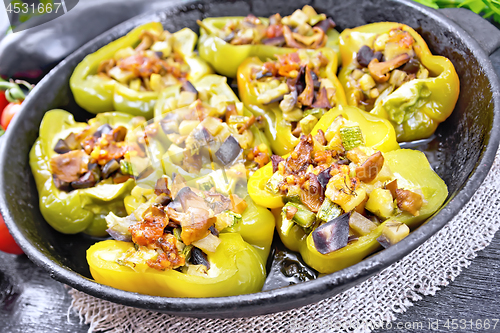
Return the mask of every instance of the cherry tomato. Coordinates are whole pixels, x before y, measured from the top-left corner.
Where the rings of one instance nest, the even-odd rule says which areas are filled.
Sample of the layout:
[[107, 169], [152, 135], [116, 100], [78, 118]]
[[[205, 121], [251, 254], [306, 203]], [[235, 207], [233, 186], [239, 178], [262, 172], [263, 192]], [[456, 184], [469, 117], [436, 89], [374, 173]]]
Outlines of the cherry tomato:
[[15, 103], [10, 103], [5, 107], [1, 116], [0, 123], [2, 127], [6, 130], [12, 119], [16, 113], [20, 110], [22, 102], [13, 102]]
[[18, 246], [14, 239], [11, 235], [6, 225], [2, 216], [0, 214], [0, 251], [7, 252], [5, 253], [18, 254], [16, 255], [23, 254], [23, 253], [22, 249]]
[[4, 109], [9, 103], [6, 98], [5, 95], [5, 91], [0, 91], [0, 117]]

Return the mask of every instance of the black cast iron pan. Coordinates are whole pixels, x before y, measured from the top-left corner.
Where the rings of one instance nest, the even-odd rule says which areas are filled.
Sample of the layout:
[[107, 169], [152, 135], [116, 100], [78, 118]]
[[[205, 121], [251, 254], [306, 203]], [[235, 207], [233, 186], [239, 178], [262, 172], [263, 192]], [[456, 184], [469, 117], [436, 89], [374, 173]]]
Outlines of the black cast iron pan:
[[[315, 302], [343, 291], [363, 281], [403, 257], [421, 244], [448, 222], [471, 197], [485, 177], [493, 162], [500, 137], [500, 86], [489, 57], [500, 44], [500, 33], [488, 23], [477, 16], [449, 11], [444, 13], [467, 21], [467, 29], [480, 39], [480, 44], [455, 23], [439, 12], [405, 0], [347, 0], [298, 1], [276, 0], [272, 2], [256, 0], [212, 0], [203, 3], [189, 2], [178, 5], [171, 4], [162, 11], [134, 18], [108, 31], [72, 54], [43, 79], [26, 100], [22, 111], [10, 127], [0, 151], [0, 210], [13, 235], [30, 259], [50, 272], [53, 278], [94, 296], [118, 303], [182, 316], [205, 317], [244, 317], [286, 310]], [[28, 163], [28, 153], [37, 136], [40, 123], [45, 111], [58, 107], [69, 110], [74, 113], [77, 120], [86, 120], [92, 116], [76, 106], [68, 85], [69, 78], [75, 66], [88, 54], [123, 35], [136, 26], [151, 21], [160, 20], [167, 30], [174, 31], [186, 26], [198, 32], [196, 20], [211, 16], [247, 15], [268, 16], [277, 12], [286, 15], [308, 3], [333, 17], [340, 29], [348, 28], [379, 21], [396, 21], [410, 25], [422, 35], [434, 53], [444, 55], [453, 61], [461, 80], [461, 94], [455, 111], [447, 121], [440, 125], [433, 140], [419, 145], [419, 149], [425, 151], [436, 171], [447, 183], [450, 195], [444, 207], [423, 225], [398, 244], [344, 270], [307, 282], [254, 294], [217, 298], [194, 299], [153, 297], [122, 291], [95, 283], [91, 278], [85, 258], [85, 250], [96, 241], [83, 235], [63, 235], [53, 230], [43, 219], [38, 208], [38, 196]]]

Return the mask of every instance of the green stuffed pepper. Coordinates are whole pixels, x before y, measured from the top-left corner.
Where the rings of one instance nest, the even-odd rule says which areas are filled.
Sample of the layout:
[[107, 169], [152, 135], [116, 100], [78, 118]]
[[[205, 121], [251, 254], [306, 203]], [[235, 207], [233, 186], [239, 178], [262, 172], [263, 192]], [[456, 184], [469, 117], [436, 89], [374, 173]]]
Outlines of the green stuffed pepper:
[[38, 189], [41, 213], [50, 225], [59, 232], [70, 234], [83, 232], [96, 236], [104, 236], [106, 228], [105, 217], [110, 211], [123, 217], [126, 213], [123, 200], [131, 191], [135, 183], [122, 161], [128, 152], [139, 150], [137, 146], [127, 144], [124, 139], [132, 129], [133, 116], [120, 113], [103, 113], [86, 123], [77, 123], [71, 114], [62, 110], [53, 110], [46, 113], [41, 123], [39, 137], [30, 151], [30, 164]]
[[339, 49], [338, 41], [339, 33], [334, 29], [335, 23], [324, 14], [319, 14], [310, 6], [306, 5], [301, 9], [296, 10], [293, 14], [282, 18], [278, 13], [268, 18], [258, 18], [250, 14], [246, 17], [229, 17], [207, 18], [200, 22], [200, 36], [198, 47], [201, 57], [211, 64], [214, 69], [219, 73], [229, 77], [235, 77], [239, 66], [246, 58], [257, 57], [264, 61], [274, 58], [278, 55], [297, 51], [299, 49], [317, 49], [323, 47], [331, 48], [338, 53]]
[[453, 110], [457, 101], [460, 87], [459, 78], [451, 61], [445, 57], [433, 55], [422, 37], [413, 29], [403, 24], [388, 22], [381, 22], [344, 30], [341, 35], [342, 69], [338, 76], [345, 89], [348, 103], [361, 108], [373, 114], [391, 121], [397, 133], [398, 141], [408, 141], [426, 138], [432, 135], [440, 123], [447, 119]]
[[343, 89], [336, 76], [337, 64], [335, 53], [331, 49], [323, 48], [316, 50], [301, 50], [281, 56], [275, 61], [270, 61], [263, 63], [259, 58], [250, 58], [244, 61], [238, 70], [238, 85], [240, 97], [246, 106], [257, 116], [261, 116], [266, 120], [265, 133], [271, 143], [273, 151], [281, 155], [288, 153], [298, 144], [299, 138], [302, 134], [309, 134], [320, 118], [331, 108], [346, 103]]
[[271, 150], [265, 135], [258, 128], [259, 118], [252, 115], [243, 105], [226, 82], [227, 78], [217, 75], [208, 75], [198, 81], [168, 88], [161, 93], [155, 111], [155, 121], [146, 126], [145, 132], [148, 139], [150, 149], [155, 158], [162, 161], [164, 173], [172, 177], [174, 173], [181, 175], [187, 180], [191, 180], [214, 173], [218, 178], [225, 177], [223, 173], [227, 172], [233, 175], [232, 179], [246, 179], [248, 174], [268, 163]]
[[[272, 170], [264, 188], [274, 197], [279, 197], [282, 201], [281, 207], [273, 206], [279, 236], [288, 249], [299, 252], [306, 263], [321, 273], [331, 273], [355, 264], [381, 247], [391, 246], [408, 235], [411, 227], [416, 227], [440, 208], [448, 194], [446, 185], [432, 169], [424, 154], [418, 151], [401, 149], [383, 152], [366, 146], [364, 137], [358, 124], [339, 116], [329, 127], [329, 135], [324, 135], [322, 131], [312, 135], [304, 136], [292, 153], [284, 158], [273, 156]], [[253, 198], [256, 194], [250, 188], [249, 193]]]
[[274, 230], [274, 218], [269, 211], [254, 204], [248, 197], [246, 201], [236, 194], [227, 195], [219, 193], [213, 188], [207, 190], [188, 186], [180, 176], [176, 176], [172, 185], [168, 186], [169, 182], [167, 177], [160, 178], [153, 189], [135, 188], [131, 196], [136, 198], [134, 205], [128, 207], [132, 212], [127, 218], [118, 218], [111, 213], [107, 218], [110, 234], [116, 239], [95, 244], [88, 250], [87, 259], [93, 276], [96, 281], [119, 289], [153, 295], [175, 297], [208, 297], [227, 296], [261, 291], [266, 276], [265, 265], [269, 252]]
[[118, 111], [152, 119], [154, 106], [159, 93], [163, 88], [189, 80], [196, 80], [207, 74], [212, 72], [211, 67], [193, 52], [198, 36], [192, 31], [186, 28], [172, 34], [164, 30], [161, 24], [157, 22], [152, 22], [138, 27], [123, 37], [105, 46], [94, 53], [87, 56], [76, 68], [70, 80], [70, 86], [78, 104], [88, 111], [94, 113]]

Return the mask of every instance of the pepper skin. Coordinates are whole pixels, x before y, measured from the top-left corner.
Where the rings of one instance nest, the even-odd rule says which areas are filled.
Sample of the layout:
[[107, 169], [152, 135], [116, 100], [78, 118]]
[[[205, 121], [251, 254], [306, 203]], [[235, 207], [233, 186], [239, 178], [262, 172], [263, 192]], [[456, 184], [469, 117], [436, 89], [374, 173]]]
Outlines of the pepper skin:
[[[83, 108], [92, 113], [106, 112], [115, 110], [138, 116], [143, 116], [148, 119], [152, 118], [154, 106], [158, 97], [158, 93], [151, 91], [136, 91], [112, 79], [108, 79], [95, 75], [101, 61], [112, 58], [117, 51], [128, 46], [134, 47], [139, 43], [141, 34], [144, 30], [160, 33], [164, 30], [159, 22], [151, 22], [138, 27], [123, 37], [105, 46], [94, 53], [87, 56], [76, 68], [70, 79], [70, 86], [76, 101]], [[187, 80], [196, 80], [213, 71], [210, 66], [193, 53], [197, 38], [196, 34], [187, 28], [172, 34], [175, 39], [174, 50], [181, 54], [184, 60], [191, 68]]]
[[[46, 113], [41, 123], [39, 136], [30, 152], [30, 165], [38, 190], [41, 213], [45, 219], [53, 228], [62, 233], [71, 234], [82, 232], [95, 236], [105, 236], [107, 227], [105, 217], [109, 212], [113, 212], [117, 215], [124, 216], [125, 212], [123, 201], [124, 197], [130, 192], [134, 185], [134, 180], [130, 179], [121, 184], [102, 184], [91, 188], [75, 190], [68, 192], [60, 191], [54, 184], [50, 167], [50, 158], [57, 154], [53, 149], [59, 139], [63, 139], [72, 132], [80, 131], [88, 126], [86, 123], [75, 122], [72, 114], [63, 110], [51, 110]], [[104, 113], [89, 121], [90, 127], [97, 128], [106, 123], [112, 126], [120, 125], [126, 127], [130, 130], [130, 123], [133, 116], [121, 113]]]
[[[420, 215], [416, 217], [406, 212], [389, 218], [405, 223], [413, 228], [432, 215], [444, 202], [448, 193], [446, 185], [431, 168], [424, 154], [418, 151], [405, 149], [400, 149], [385, 153], [384, 157], [399, 184], [409, 188], [420, 187], [427, 202], [420, 211]], [[372, 253], [382, 247], [376, 239], [381, 235], [385, 222], [368, 234], [359, 238], [340, 249], [325, 255], [318, 252], [315, 247], [312, 234], [306, 234], [302, 228], [295, 224], [285, 237], [281, 232], [281, 209], [272, 209], [276, 219], [276, 226], [281, 239], [286, 247], [293, 251], [299, 252], [306, 263], [319, 272], [328, 274], [346, 268], [359, 262]]]
[[97, 243], [87, 250], [87, 259], [92, 275], [97, 282], [119, 289], [144, 294], [168, 297], [218, 297], [252, 293], [261, 291], [266, 276], [265, 265], [255, 248], [245, 242], [238, 233], [223, 233], [219, 235], [221, 242], [215, 253], [208, 253], [208, 259], [211, 267], [207, 276], [198, 276], [185, 274], [175, 270], [158, 271], [145, 265], [144, 269], [135, 271], [127, 266], [119, 265], [116, 261], [123, 253], [134, 246], [132, 242], [124, 242], [109, 240]]
[[[339, 106], [332, 109], [323, 116], [311, 132], [312, 135], [316, 135], [320, 129], [325, 133], [337, 116], [342, 116], [348, 120], [358, 123], [365, 139], [366, 146], [384, 152], [388, 152], [395, 149], [399, 149], [394, 130], [392, 126], [387, 120], [378, 118], [355, 107], [349, 106]], [[258, 204], [268, 208], [281, 208], [284, 204], [280, 195], [276, 195], [271, 193], [265, 189], [266, 183], [273, 174], [272, 164], [270, 163], [255, 172], [250, 178], [248, 184], [249, 193], [253, 200]]]
[[[262, 67], [263, 63], [260, 59], [253, 57], [245, 60], [238, 69], [238, 73], [237, 77], [239, 94], [242, 101], [251, 111], [256, 116], [263, 116], [266, 120], [265, 133], [271, 144], [273, 150], [276, 154], [283, 155], [291, 151], [298, 143], [300, 139], [296, 137], [292, 134], [292, 130], [291, 123], [283, 119], [283, 113], [279, 106], [279, 101], [265, 105], [257, 101], [259, 94], [258, 87], [255, 80], [251, 78], [252, 72], [252, 68], [258, 67]], [[324, 72], [319, 75], [320, 78], [327, 78], [334, 86], [336, 90], [335, 94], [338, 105], [346, 104], [346, 101], [343, 88], [336, 76], [337, 68], [337, 61], [335, 53], [331, 50], [326, 48], [322, 48], [317, 50], [298, 50], [299, 57], [302, 59], [313, 56], [317, 52], [321, 52], [329, 61]]]
[[339, 74], [339, 79], [344, 87], [349, 105], [357, 105], [355, 88], [349, 81], [349, 77], [356, 66], [356, 56], [359, 49], [364, 45], [372, 46], [377, 36], [397, 28], [409, 33], [415, 41], [413, 48], [420, 63], [430, 71], [430, 77], [426, 79], [415, 79], [405, 83], [377, 103], [370, 112], [375, 115], [389, 120], [396, 130], [398, 141], [408, 141], [426, 138], [432, 135], [439, 124], [448, 118], [455, 106], [459, 93], [459, 78], [451, 61], [441, 56], [432, 55], [427, 45], [421, 36], [414, 30], [408, 26], [402, 24], [389, 22], [381, 22], [344, 30], [340, 37], [340, 49], [342, 60], [342, 69]]
[[[237, 22], [244, 20], [244, 17], [219, 17], [215, 18], [207, 18], [202, 21], [204, 27], [210, 29], [210, 32], [200, 26], [200, 37], [198, 43], [198, 48], [200, 56], [212, 66], [216, 72], [232, 78], [236, 77], [238, 68], [246, 58], [257, 57], [264, 62], [270, 59], [275, 59], [277, 55], [289, 53], [298, 51], [297, 49], [280, 47], [260, 44], [254, 45], [233, 45], [224, 41], [219, 37], [221, 30], [230, 19]], [[327, 34], [328, 39], [326, 47], [333, 49], [338, 55], [339, 51], [339, 33], [334, 29], [330, 29]], [[258, 18], [266, 24], [270, 23], [268, 18]]]

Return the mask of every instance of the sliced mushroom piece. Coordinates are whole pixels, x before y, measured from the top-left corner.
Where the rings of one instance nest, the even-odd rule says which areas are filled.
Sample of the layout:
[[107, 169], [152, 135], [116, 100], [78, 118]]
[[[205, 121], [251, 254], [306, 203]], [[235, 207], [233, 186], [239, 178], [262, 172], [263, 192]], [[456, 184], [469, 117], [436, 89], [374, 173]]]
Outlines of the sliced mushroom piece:
[[157, 37], [153, 35], [150, 31], [145, 30], [141, 32], [141, 37], [140, 35], [141, 40], [140, 44], [135, 48], [135, 51], [144, 51], [150, 48], [154, 43], [157, 39]]
[[314, 27], [316, 27], [322, 30], [326, 34], [329, 30], [334, 28], [336, 27], [336, 23], [331, 19], [333, 18], [328, 17], [328, 18], [317, 23]]
[[262, 44], [266, 45], [277, 46], [283, 46], [285, 43], [285, 38], [283, 35], [281, 36], [271, 38], [267, 38], [262, 40]]
[[410, 56], [406, 53], [404, 53], [399, 55], [388, 61], [382, 62], [377, 59], [372, 59], [368, 65], [368, 68], [371, 75], [375, 80], [380, 83], [385, 82], [390, 78], [389, 72], [405, 64], [410, 60]]
[[107, 179], [111, 174], [119, 169], [120, 169], [120, 163], [116, 160], [114, 159], [105, 164], [102, 170], [102, 175], [103, 179]]
[[316, 96], [316, 98], [313, 104], [312, 105], [313, 108], [322, 108], [331, 109], [332, 107], [328, 97], [327, 91], [325, 87], [322, 87], [318, 92]]
[[298, 102], [302, 104], [304, 106], [311, 106], [314, 98], [314, 82], [312, 77], [311, 70], [308, 66], [306, 69], [306, 73], [305, 78], [306, 86], [304, 90], [298, 97]]
[[306, 176], [307, 181], [303, 184], [301, 189], [300, 196], [301, 202], [311, 210], [312, 212], [317, 213], [319, 210], [324, 200], [324, 190], [318, 179], [316, 175], [312, 173], [308, 173]]
[[415, 216], [419, 216], [419, 211], [423, 204], [423, 200], [421, 195], [417, 193], [408, 190], [400, 189], [396, 189], [396, 196], [397, 204], [398, 208], [402, 210], [402, 211], [406, 211], [410, 213]]
[[69, 182], [67, 182], [60, 180], [57, 176], [53, 175], [53, 178], [54, 184], [56, 187], [58, 189], [62, 191], [68, 192], [72, 190], [71, 185]]
[[128, 132], [127, 128], [123, 126], [118, 126], [112, 130], [111, 134], [115, 142], [120, 142], [124, 141], [126, 136]]
[[84, 151], [80, 150], [75, 150], [67, 153], [53, 156], [50, 161], [50, 166], [52, 174], [56, 176], [59, 180], [70, 183], [79, 179], [80, 175], [88, 171], [87, 167], [89, 159], [89, 157]]
[[283, 32], [286, 43], [286, 44], [288, 47], [300, 49], [305, 47], [304, 45], [298, 42], [294, 39], [294, 36], [290, 28], [290, 27], [285, 25], [283, 28]]
[[384, 163], [384, 158], [381, 152], [379, 151], [369, 157], [364, 163], [356, 168], [356, 175], [362, 182], [369, 183], [375, 179], [382, 168]]
[[316, 249], [322, 254], [327, 254], [347, 246], [349, 237], [349, 223], [350, 213], [346, 213], [332, 220], [327, 223], [322, 225], [316, 229], [312, 232], [312, 236]]

